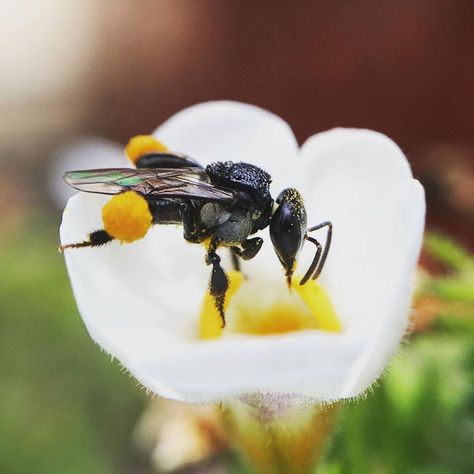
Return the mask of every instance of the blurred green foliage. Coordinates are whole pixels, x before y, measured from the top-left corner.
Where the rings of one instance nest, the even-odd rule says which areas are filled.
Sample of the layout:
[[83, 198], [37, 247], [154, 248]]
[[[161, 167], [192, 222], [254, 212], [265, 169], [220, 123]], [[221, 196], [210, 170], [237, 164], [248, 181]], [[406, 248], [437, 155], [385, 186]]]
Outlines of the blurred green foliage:
[[329, 451], [326, 464], [321, 472], [328, 473], [391, 473], [455, 474], [472, 473], [474, 465], [474, 427], [474, 346], [471, 334], [460, 335], [430, 333], [419, 337], [406, 346], [402, 354], [392, 365], [388, 375], [365, 400], [348, 404], [343, 408], [338, 429]]
[[110, 362], [110, 357], [100, 351], [87, 334], [75, 307], [62, 256], [58, 253], [57, 223], [47, 221], [41, 216], [36, 216], [9, 238], [2, 239], [0, 249], [0, 471], [6, 474], [71, 474], [131, 472], [123, 468], [130, 460], [130, 437], [145, 398], [143, 391], [138, 389], [134, 380], [123, 374], [118, 364]]
[[447, 275], [430, 279], [428, 284], [421, 287], [423, 292], [434, 294], [443, 299], [460, 303], [467, 303], [473, 317], [474, 315], [474, 259], [463, 249], [447, 238], [437, 234], [429, 234], [425, 240], [425, 249], [437, 260], [447, 268]]
[[[144, 405], [145, 394], [129, 376], [91, 341], [76, 310], [62, 256], [57, 251], [57, 225], [38, 215], [9, 238], [0, 240], [0, 472], [10, 474], [39, 474], [128, 473], [137, 472], [130, 436]], [[441, 474], [465, 474], [474, 472], [474, 333], [471, 277], [473, 272], [472, 258], [453, 243], [439, 236], [427, 238], [427, 249], [449, 269], [441, 278], [425, 280], [422, 291], [454, 305], [445, 304], [431, 328], [412, 336], [383, 379], [365, 399], [343, 405], [337, 431], [328, 449], [326, 460], [318, 471], [324, 474], [390, 474], [394, 473]], [[230, 472], [246, 472], [235, 460]]]
[[388, 374], [365, 400], [347, 404], [342, 410], [340, 424], [329, 450], [326, 463], [321, 470], [324, 474], [349, 473], [367, 473], [468, 474], [474, 471], [474, 258], [447, 237], [429, 233], [425, 240], [425, 251], [444, 268], [444, 273], [425, 276], [418, 289], [418, 298], [426, 297], [435, 302], [432, 326], [419, 333], [415, 333], [403, 347], [399, 356], [390, 366]]

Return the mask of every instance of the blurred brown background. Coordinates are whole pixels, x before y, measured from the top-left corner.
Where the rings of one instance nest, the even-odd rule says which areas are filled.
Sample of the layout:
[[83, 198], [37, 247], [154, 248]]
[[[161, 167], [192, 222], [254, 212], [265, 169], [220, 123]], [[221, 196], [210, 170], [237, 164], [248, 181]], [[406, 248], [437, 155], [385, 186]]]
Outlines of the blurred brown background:
[[[83, 136], [100, 136], [123, 145], [134, 134], [151, 132], [161, 121], [188, 105], [217, 98], [255, 103], [280, 115], [293, 127], [300, 143], [313, 133], [337, 126], [372, 128], [385, 133], [401, 145], [428, 194], [428, 227], [440, 229], [474, 251], [474, 0], [274, 0], [0, 0], [0, 349], [0, 472], [11, 474], [152, 474], [151, 446], [134, 446], [138, 420], [149, 398], [90, 339], [78, 316], [61, 255], [56, 251], [63, 198], [54, 200], [53, 184], [61, 182], [58, 149]], [[323, 472], [465, 474], [473, 472], [474, 364], [472, 301], [472, 261], [457, 248], [452, 249], [442, 239], [438, 251], [452, 266], [431, 297], [417, 304], [416, 332], [396, 367], [367, 400], [347, 406], [328, 461], [333, 468]], [[152, 420], [151, 426], [161, 430], [165, 424]], [[435, 267], [427, 251], [423, 262]], [[183, 445], [180, 427], [177, 445]], [[210, 474], [209, 464], [200, 471]]]
[[279, 114], [292, 125], [300, 142], [313, 133], [336, 126], [366, 127], [382, 131], [398, 142], [407, 153], [416, 173], [428, 189], [430, 223], [448, 230], [463, 243], [472, 245], [474, 132], [474, 2], [467, 0], [369, 0], [321, 1], [173, 0], [121, 0], [109, 1], [79, 0], [3, 0], [0, 32], [2, 73], [0, 77], [0, 171], [23, 190], [20, 198], [45, 200], [44, 172], [55, 148], [73, 138], [85, 134], [100, 135], [123, 143], [134, 134], [152, 131], [164, 119], [186, 106], [206, 100], [230, 99], [253, 103]]

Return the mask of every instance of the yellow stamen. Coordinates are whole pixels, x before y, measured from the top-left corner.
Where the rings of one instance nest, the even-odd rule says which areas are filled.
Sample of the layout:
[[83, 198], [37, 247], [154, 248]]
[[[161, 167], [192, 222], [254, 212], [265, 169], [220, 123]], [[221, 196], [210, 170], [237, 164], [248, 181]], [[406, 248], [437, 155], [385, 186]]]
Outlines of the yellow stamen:
[[144, 197], [133, 191], [127, 191], [127, 192], [113, 196], [112, 199], [105, 204], [102, 209], [102, 216], [104, 228], [109, 235], [122, 242], [132, 242], [145, 236], [151, 225], [152, 221], [152, 216], [149, 209], [148, 204]]
[[313, 280], [310, 280], [303, 285], [299, 284], [300, 278], [296, 278], [292, 280], [292, 287], [302, 298], [316, 319], [318, 329], [333, 332], [339, 332], [342, 328], [331, 301], [325, 290], [317, 283]]
[[[242, 274], [238, 272], [230, 272], [230, 287], [225, 304], [227, 322], [225, 332], [233, 332], [258, 335], [279, 334], [295, 331], [311, 329], [335, 332], [341, 331], [341, 325], [328, 295], [322, 287], [312, 280], [301, 286], [299, 284], [300, 278], [292, 278], [293, 294], [283, 290], [281, 297], [274, 301], [269, 300], [266, 294], [262, 294], [250, 281], [243, 284]], [[199, 336], [204, 339], [218, 338], [222, 335], [221, 322], [212, 297], [207, 293], [202, 306], [199, 325]], [[228, 310], [231, 298], [233, 306]]]
[[[205, 295], [201, 311], [199, 322], [199, 337], [202, 339], [210, 339], [219, 338], [222, 334], [221, 319], [215, 306], [214, 299], [208, 291]], [[243, 274], [237, 271], [231, 271], [227, 273], [229, 280], [229, 288], [227, 291], [224, 304], [224, 311], [227, 310], [231, 299], [241, 285], [243, 280]]]
[[125, 148], [125, 152], [130, 161], [135, 164], [139, 158], [146, 154], [155, 152], [160, 153], [164, 153], [169, 152], [169, 149], [162, 143], [154, 137], [150, 135], [139, 135], [130, 139], [130, 140]]

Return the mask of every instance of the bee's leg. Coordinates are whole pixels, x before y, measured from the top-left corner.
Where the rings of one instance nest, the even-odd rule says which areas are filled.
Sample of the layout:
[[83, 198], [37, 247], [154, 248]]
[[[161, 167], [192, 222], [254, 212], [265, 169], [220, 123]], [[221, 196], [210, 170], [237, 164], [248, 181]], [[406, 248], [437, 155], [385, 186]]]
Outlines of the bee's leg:
[[248, 239], [242, 243], [242, 250], [239, 256], [244, 260], [249, 260], [255, 257], [261, 248], [263, 243], [263, 239], [259, 237]]
[[239, 257], [241, 253], [241, 249], [237, 247], [230, 247], [232, 264], [234, 270], [240, 272], [241, 270], [240, 261]]
[[104, 245], [115, 239], [111, 236], [104, 230], [99, 230], [93, 232], [88, 235], [88, 240], [82, 242], [70, 244], [62, 245], [58, 248], [62, 252], [68, 248], [96, 247]]
[[234, 246], [230, 248], [231, 252], [233, 266], [235, 271], [240, 271], [240, 266], [239, 257], [245, 260], [249, 260], [255, 257], [260, 250], [263, 243], [263, 239], [259, 237], [254, 237], [256, 238], [248, 239], [241, 244], [241, 248]]
[[189, 202], [182, 202], [180, 209], [183, 228], [183, 238], [189, 242], [197, 243], [201, 242], [207, 238], [210, 233], [198, 225], [197, 218], [198, 210]]
[[308, 228], [308, 233], [322, 228], [327, 226], [327, 235], [325, 245], [318, 266], [313, 275], [312, 278], [315, 279], [319, 276], [323, 268], [331, 245], [333, 225], [330, 221], [325, 221], [315, 226]]
[[183, 235], [185, 239], [189, 241], [193, 241], [196, 227], [195, 223], [194, 212], [193, 206], [189, 203], [185, 203], [183, 202], [180, 207], [183, 226]]
[[209, 286], [209, 290], [214, 299], [215, 305], [218, 311], [222, 321], [222, 327], [225, 327], [224, 303], [227, 290], [229, 286], [229, 280], [226, 274], [220, 264], [220, 258], [215, 251], [215, 246], [211, 245], [206, 255], [206, 263], [213, 266]]
[[255, 257], [260, 250], [263, 243], [263, 239], [259, 237], [254, 237], [256, 238], [248, 239], [241, 244], [241, 248], [234, 246], [230, 248], [233, 255], [238, 256], [244, 260], [249, 260]]

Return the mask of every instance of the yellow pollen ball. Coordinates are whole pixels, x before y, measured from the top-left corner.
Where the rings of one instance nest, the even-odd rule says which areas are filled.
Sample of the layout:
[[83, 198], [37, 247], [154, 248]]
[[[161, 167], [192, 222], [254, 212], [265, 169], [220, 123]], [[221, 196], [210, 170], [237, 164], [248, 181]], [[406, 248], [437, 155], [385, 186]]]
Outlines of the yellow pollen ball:
[[104, 228], [109, 235], [120, 241], [129, 243], [144, 237], [151, 226], [152, 218], [147, 202], [144, 197], [133, 191], [127, 191], [127, 192], [116, 195], [102, 207], [102, 216]]
[[155, 152], [160, 153], [164, 153], [169, 152], [169, 149], [162, 143], [154, 137], [150, 135], [139, 135], [130, 139], [128, 143], [125, 148], [125, 152], [130, 161], [135, 164], [138, 159], [147, 153], [151, 153]]

